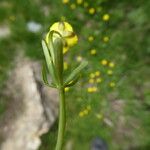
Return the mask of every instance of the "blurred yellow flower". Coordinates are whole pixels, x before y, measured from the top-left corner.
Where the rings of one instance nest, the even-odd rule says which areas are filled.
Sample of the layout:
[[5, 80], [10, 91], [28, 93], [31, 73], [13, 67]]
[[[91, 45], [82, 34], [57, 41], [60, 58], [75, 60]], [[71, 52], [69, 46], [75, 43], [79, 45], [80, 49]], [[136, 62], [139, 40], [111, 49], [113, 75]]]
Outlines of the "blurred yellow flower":
[[88, 114], [88, 110], [86, 109], [83, 111], [84, 115], [87, 115]]
[[102, 82], [102, 78], [97, 78], [96, 81], [97, 83], [101, 83]]
[[86, 9], [89, 5], [87, 2], [84, 2], [84, 6]]
[[17, 18], [16, 17], [12, 15], [8, 18], [12, 21], [13, 21]]
[[94, 79], [90, 78], [92, 79], [89, 79], [89, 83], [94, 83]]
[[86, 90], [90, 93], [94, 92], [93, 91], [92, 87], [90, 87]]
[[65, 92], [68, 92], [69, 91], [69, 87], [65, 87]]
[[98, 88], [97, 90], [97, 87], [93, 86], [94, 87], [88, 87], [87, 91], [90, 93], [97, 92]]
[[108, 14], [104, 14], [102, 18], [104, 22], [105, 21], [109, 21], [110, 17], [110, 15]]
[[101, 64], [105, 66], [106, 65], [108, 64], [108, 61], [105, 59], [104, 58], [101, 62]]
[[104, 116], [100, 113], [97, 113], [96, 116], [98, 119], [102, 119], [103, 117]]
[[108, 36], [104, 36], [106, 37], [103, 37], [103, 41], [107, 43], [109, 41], [109, 37]]
[[97, 53], [96, 49], [92, 49], [90, 52], [91, 55], [95, 55]]
[[96, 71], [95, 74], [95, 76], [98, 76], [96, 77], [100, 76], [100, 71]]
[[110, 62], [109, 65], [110, 68], [112, 68], [116, 65], [112, 62]]
[[82, 112], [79, 112], [79, 117], [83, 117], [84, 116], [84, 112], [80, 111]]
[[97, 87], [94, 87], [92, 88], [93, 92], [97, 92], [98, 88], [97, 90]]
[[62, 3], [65, 4], [69, 3], [69, 0], [62, 0]]
[[87, 107], [88, 112], [89, 111], [91, 110], [91, 106], [89, 104]]
[[77, 56], [76, 58], [77, 62], [80, 62], [84, 59], [80, 56]]
[[113, 73], [113, 71], [112, 70], [108, 70], [107, 73], [108, 75], [112, 75]]
[[115, 87], [116, 86], [115, 82], [110, 82], [109, 85], [111, 87]]
[[95, 74], [93, 73], [91, 73], [90, 76], [90, 78], [95, 78]]
[[94, 8], [90, 8], [89, 10], [89, 14], [94, 14], [95, 13], [95, 9]]
[[83, 2], [83, 0], [76, 0], [77, 2], [77, 4], [81, 5]]
[[68, 63], [66, 62], [64, 62], [64, 70], [67, 70], [68, 68]]
[[[59, 32], [64, 39], [64, 44], [63, 53], [66, 53], [70, 47], [71, 47], [77, 43], [78, 42], [78, 38], [74, 32], [72, 26], [67, 22], [57, 22], [55, 23], [50, 27], [50, 31], [55, 31]], [[49, 36], [50, 32], [48, 32], [46, 36], [46, 41], [48, 44], [49, 38]], [[53, 40], [58, 37], [58, 34], [54, 34], [53, 39]]]
[[70, 6], [70, 7], [72, 10], [76, 9], [76, 4], [72, 3]]
[[88, 107], [82, 111], [79, 112], [79, 117], [82, 117], [89, 114], [89, 112], [91, 109], [92, 108]]
[[89, 36], [88, 39], [89, 42], [91, 42], [95, 39], [94, 38], [93, 36]]

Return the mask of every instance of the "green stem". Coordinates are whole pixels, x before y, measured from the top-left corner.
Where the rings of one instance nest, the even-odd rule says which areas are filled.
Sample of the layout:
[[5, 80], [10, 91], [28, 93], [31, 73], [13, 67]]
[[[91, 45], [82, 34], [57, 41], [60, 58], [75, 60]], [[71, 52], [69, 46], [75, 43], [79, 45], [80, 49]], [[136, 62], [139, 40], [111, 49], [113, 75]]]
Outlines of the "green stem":
[[65, 97], [64, 88], [59, 88], [59, 99], [60, 97], [59, 102], [59, 119], [58, 132], [57, 141], [55, 150], [62, 150], [64, 136], [65, 128], [66, 118], [65, 103]]

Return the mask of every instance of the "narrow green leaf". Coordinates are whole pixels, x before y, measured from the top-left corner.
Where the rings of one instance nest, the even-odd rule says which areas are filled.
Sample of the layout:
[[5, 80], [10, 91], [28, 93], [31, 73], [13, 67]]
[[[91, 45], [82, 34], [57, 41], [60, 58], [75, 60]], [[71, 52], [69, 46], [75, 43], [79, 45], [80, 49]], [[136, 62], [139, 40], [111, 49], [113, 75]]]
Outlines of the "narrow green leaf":
[[56, 34], [60, 36], [61, 37], [62, 37], [60, 33], [56, 31], [50, 31], [48, 35], [48, 39], [50, 39], [48, 41], [49, 51], [51, 55], [53, 63], [54, 63], [55, 59], [55, 53], [54, 44], [53, 40], [55, 40], [52, 38], [56, 37], [53, 35]]
[[42, 71], [42, 77], [45, 84], [46, 85], [53, 88], [56, 88], [55, 84], [50, 84], [47, 77], [47, 71], [46, 66], [47, 65], [43, 64]]
[[49, 84], [47, 77], [47, 73], [45, 64], [43, 64], [42, 70], [42, 74], [43, 80], [46, 85], [50, 85]]
[[55, 60], [54, 64], [56, 68], [58, 79], [59, 77], [59, 82], [62, 83], [62, 80], [63, 76], [62, 78], [63, 70], [63, 46], [62, 39], [60, 38], [56, 38], [54, 41], [54, 47], [55, 51], [54, 52], [55, 56]]
[[88, 62], [87, 61], [83, 61], [77, 68], [73, 70], [71, 74], [69, 75], [64, 84], [65, 85], [66, 85], [72, 81], [72, 80], [76, 80], [75, 79], [83, 69], [87, 66]]
[[73, 79], [70, 83], [64, 85], [64, 87], [70, 87], [76, 84], [78, 81], [80, 77], [80, 75], [78, 75], [75, 79], [74, 77], [74, 81]]
[[50, 55], [48, 48], [45, 41], [43, 39], [42, 41], [42, 45], [45, 58], [48, 69], [49, 72], [51, 76], [54, 83], [57, 83], [56, 76], [56, 74], [54, 66], [51, 58]]
[[48, 37], [49, 40], [48, 41], [49, 52], [50, 52], [53, 63], [54, 61], [54, 56], [55, 58], [54, 53], [53, 39], [53, 32], [49, 32]]

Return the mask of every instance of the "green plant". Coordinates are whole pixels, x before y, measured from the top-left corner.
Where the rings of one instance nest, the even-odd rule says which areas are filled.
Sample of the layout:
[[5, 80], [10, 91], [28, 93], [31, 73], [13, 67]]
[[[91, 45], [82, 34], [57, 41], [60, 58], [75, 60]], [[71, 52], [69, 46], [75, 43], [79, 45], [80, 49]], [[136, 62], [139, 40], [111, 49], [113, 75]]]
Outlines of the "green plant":
[[[48, 33], [45, 40], [42, 40], [42, 42], [43, 50], [46, 62], [47, 63], [43, 65], [42, 76], [43, 74], [43, 80], [46, 85], [50, 87], [58, 89], [59, 95], [59, 118], [58, 135], [57, 139], [56, 150], [60, 150], [62, 149], [64, 134], [65, 130], [66, 118], [65, 97], [65, 94], [64, 89], [73, 85], [77, 82], [80, 76], [80, 72], [87, 66], [87, 61], [82, 61], [81, 64], [70, 73], [67, 78], [64, 78], [64, 72], [63, 63], [64, 65], [63, 56], [63, 52], [65, 53], [70, 47], [77, 43], [77, 37], [73, 31], [71, 25], [66, 22], [58, 22], [58, 23], [53, 24]], [[51, 83], [49, 83], [48, 79], [47, 74], [50, 74], [51, 78]]]

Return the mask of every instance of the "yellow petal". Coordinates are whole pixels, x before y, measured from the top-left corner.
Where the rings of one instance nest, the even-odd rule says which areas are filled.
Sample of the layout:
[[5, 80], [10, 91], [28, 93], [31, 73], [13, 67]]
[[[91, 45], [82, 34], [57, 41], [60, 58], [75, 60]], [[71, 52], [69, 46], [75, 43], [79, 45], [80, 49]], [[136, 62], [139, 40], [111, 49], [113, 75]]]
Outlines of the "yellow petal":
[[[54, 30], [58, 32], [62, 33], [61, 23], [62, 23], [62, 26], [64, 26], [64, 31], [69, 31], [73, 32], [73, 28], [72, 27], [69, 23], [65, 22], [57, 22], [55, 23], [50, 27], [50, 31]], [[62, 34], [62, 36], [63, 36], [63, 35]]]
[[70, 37], [66, 38], [67, 47], [68, 46], [70, 47], [74, 45], [78, 42], [78, 37], [75, 35], [72, 37]]
[[69, 47], [63, 47], [63, 54], [64, 54], [68, 51]]

